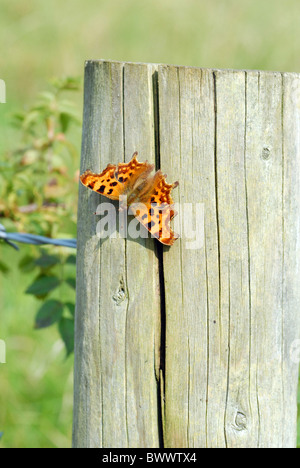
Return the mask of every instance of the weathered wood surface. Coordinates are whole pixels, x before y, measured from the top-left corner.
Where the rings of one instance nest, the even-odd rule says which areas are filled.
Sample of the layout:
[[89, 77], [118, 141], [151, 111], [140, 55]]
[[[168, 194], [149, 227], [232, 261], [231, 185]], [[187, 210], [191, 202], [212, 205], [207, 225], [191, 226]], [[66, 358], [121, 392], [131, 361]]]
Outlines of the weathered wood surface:
[[[181, 237], [171, 249], [163, 248], [151, 239], [99, 239], [96, 235], [97, 217], [93, 215], [100, 200], [98, 195], [80, 186], [78, 225], [78, 252], [73, 445], [79, 447], [293, 447], [296, 442], [296, 404], [298, 364], [292, 352], [300, 336], [300, 257], [299, 236], [300, 214], [300, 80], [297, 74], [250, 71], [223, 71], [161, 65], [92, 61], [86, 63], [84, 115], [81, 172], [88, 169], [99, 172], [110, 162], [128, 161], [136, 149], [140, 159], [155, 162], [168, 174], [168, 181], [179, 180], [180, 184], [173, 195], [179, 206], [182, 225]], [[197, 227], [196, 203], [204, 207], [204, 225], [197, 225], [198, 236], [204, 233], [203, 247], [194, 249], [188, 234]], [[190, 203], [195, 213], [192, 223], [188, 224], [184, 203]]]

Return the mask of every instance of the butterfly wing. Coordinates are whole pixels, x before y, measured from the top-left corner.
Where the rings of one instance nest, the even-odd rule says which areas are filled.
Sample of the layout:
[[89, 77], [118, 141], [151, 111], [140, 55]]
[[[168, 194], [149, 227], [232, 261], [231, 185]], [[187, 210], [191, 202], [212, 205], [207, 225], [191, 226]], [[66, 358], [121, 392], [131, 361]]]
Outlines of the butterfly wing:
[[117, 180], [127, 185], [128, 189], [128, 193], [134, 190], [136, 186], [142, 184], [154, 168], [154, 165], [149, 164], [147, 161], [142, 163], [137, 160], [137, 152], [135, 152], [132, 157], [129, 163], [119, 163], [117, 168], [116, 175]]
[[176, 213], [175, 212], [172, 205], [164, 204], [158, 205], [154, 204], [135, 203], [130, 206], [129, 212], [135, 216], [138, 220], [151, 234], [154, 237], [162, 243], [166, 245], [173, 245], [174, 241], [179, 237], [176, 233], [174, 233], [170, 226], [170, 220], [172, 220]]
[[171, 184], [167, 184], [165, 175], [159, 170], [147, 183], [139, 195], [140, 202], [130, 206], [130, 210], [152, 235], [165, 245], [172, 245], [179, 236], [171, 230], [170, 222], [177, 213], [174, 211], [173, 204], [174, 203], [171, 194], [171, 190], [178, 186], [178, 182]]
[[102, 173], [98, 174], [94, 173], [89, 170], [80, 176], [82, 184], [94, 191], [103, 195], [113, 200], [118, 200], [121, 195], [128, 195], [134, 191], [136, 185], [144, 181], [152, 170], [154, 166], [146, 162], [142, 163], [138, 162], [137, 157], [137, 153], [134, 153], [130, 163], [119, 163], [118, 166], [110, 164], [106, 167]]
[[80, 176], [81, 183], [92, 190], [109, 198], [113, 200], [118, 200], [123, 191], [123, 184], [117, 180], [115, 176], [116, 166], [109, 164], [103, 172], [99, 174], [94, 173], [88, 170]]

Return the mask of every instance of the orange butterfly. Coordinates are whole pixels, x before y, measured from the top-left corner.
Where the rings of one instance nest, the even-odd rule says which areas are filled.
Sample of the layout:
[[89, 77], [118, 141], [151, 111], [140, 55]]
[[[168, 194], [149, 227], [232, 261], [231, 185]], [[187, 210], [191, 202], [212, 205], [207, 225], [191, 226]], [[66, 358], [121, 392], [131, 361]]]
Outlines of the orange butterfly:
[[142, 163], [137, 160], [137, 151], [132, 156], [130, 163], [119, 163], [118, 165], [108, 164], [101, 174], [97, 174], [93, 173], [89, 170], [79, 177], [83, 185], [113, 200], [125, 199], [126, 202], [122, 204], [120, 210], [129, 207], [130, 213], [135, 215], [139, 222], [156, 238], [162, 243], [168, 245], [172, 245], [179, 236], [173, 232], [170, 226], [170, 222], [177, 213], [173, 210], [173, 200], [171, 196], [171, 190], [179, 185], [178, 180], [172, 184], [167, 184], [165, 177], [159, 169], [152, 177], [150, 174], [155, 167], [147, 162]]

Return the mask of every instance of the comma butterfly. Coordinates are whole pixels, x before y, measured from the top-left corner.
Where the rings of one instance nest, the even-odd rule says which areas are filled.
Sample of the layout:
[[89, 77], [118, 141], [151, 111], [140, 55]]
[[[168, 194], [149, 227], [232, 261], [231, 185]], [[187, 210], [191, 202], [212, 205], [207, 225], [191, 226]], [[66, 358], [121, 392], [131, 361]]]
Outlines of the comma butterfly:
[[89, 169], [79, 177], [83, 185], [101, 194], [110, 199], [123, 201], [120, 209], [125, 209], [129, 206], [129, 213], [134, 215], [143, 226], [156, 238], [162, 243], [171, 246], [179, 236], [173, 232], [170, 226], [170, 222], [177, 213], [173, 210], [173, 201], [171, 195], [171, 190], [179, 185], [178, 180], [172, 184], [167, 184], [165, 175], [159, 169], [152, 177], [150, 174], [155, 166], [146, 162], [141, 163], [137, 159], [137, 151], [132, 156], [130, 163], [120, 163], [117, 165], [110, 164], [99, 174], [92, 173]]

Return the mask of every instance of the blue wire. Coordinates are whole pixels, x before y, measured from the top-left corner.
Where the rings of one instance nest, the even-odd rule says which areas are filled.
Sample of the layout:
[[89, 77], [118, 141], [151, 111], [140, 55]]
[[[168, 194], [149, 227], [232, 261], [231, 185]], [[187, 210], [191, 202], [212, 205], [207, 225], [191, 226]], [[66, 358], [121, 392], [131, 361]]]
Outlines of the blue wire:
[[19, 247], [12, 241], [28, 244], [39, 245], [52, 244], [50, 245], [62, 246], [72, 248], [77, 248], [77, 243], [76, 239], [53, 239], [42, 236], [35, 235], [23, 233], [8, 233], [5, 228], [1, 223], [0, 225], [0, 239], [2, 239], [8, 244], [15, 249], [19, 251]]

